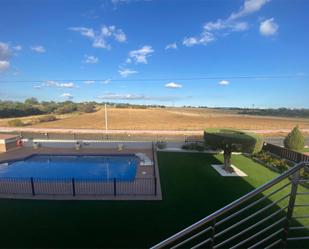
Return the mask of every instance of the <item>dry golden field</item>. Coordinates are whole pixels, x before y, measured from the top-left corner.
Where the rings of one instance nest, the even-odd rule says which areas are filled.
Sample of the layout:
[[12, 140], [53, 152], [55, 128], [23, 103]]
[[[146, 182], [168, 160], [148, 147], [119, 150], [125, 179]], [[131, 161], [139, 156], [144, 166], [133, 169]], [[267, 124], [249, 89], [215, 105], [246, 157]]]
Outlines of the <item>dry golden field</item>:
[[[209, 109], [170, 108], [156, 109], [130, 109], [108, 108], [108, 126], [109, 130], [200, 130], [213, 127], [243, 129], [263, 130], [290, 129], [297, 125], [301, 128], [309, 129], [309, 119], [266, 117], [240, 115], [235, 112]], [[68, 128], [101, 129], [105, 129], [104, 108], [95, 113], [85, 114], [73, 114], [58, 116], [59, 120], [51, 122], [35, 124], [28, 127], [53, 128]], [[10, 119], [0, 119], [0, 127], [8, 127], [7, 121]], [[29, 122], [37, 117], [28, 117], [26, 118], [20, 118], [25, 122]]]

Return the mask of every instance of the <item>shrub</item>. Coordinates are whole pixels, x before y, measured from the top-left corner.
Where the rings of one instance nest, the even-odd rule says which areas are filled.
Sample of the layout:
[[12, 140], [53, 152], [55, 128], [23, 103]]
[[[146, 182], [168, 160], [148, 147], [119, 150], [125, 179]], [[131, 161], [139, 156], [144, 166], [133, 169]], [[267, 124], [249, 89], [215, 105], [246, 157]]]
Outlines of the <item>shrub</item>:
[[201, 143], [196, 142], [194, 143], [187, 143], [182, 146], [182, 149], [189, 150], [199, 151], [203, 151], [205, 150], [205, 146]]
[[277, 158], [264, 151], [262, 151], [254, 155], [256, 157], [262, 161], [267, 164], [269, 164], [277, 169], [281, 172], [283, 172], [287, 170], [289, 166], [286, 160]]
[[52, 115], [47, 115], [39, 118], [38, 119], [40, 123], [45, 122], [49, 122], [57, 120], [56, 116]]
[[276, 165], [276, 167], [280, 172], [284, 172], [284, 171], [288, 170], [288, 166], [286, 162], [284, 161], [286, 160], [279, 160]]
[[305, 140], [304, 142], [304, 137], [300, 130], [299, 129], [297, 125], [287, 136], [284, 140], [284, 144], [285, 148], [292, 150], [298, 151], [302, 151], [304, 148]]
[[33, 98], [29, 98], [24, 101], [25, 104], [28, 105], [35, 105], [39, 104], [38, 100], [36, 98], [32, 97]]
[[77, 110], [81, 112], [90, 113], [95, 112], [96, 108], [95, 110], [95, 105], [91, 104], [87, 103], [89, 104], [80, 104], [77, 109]]
[[18, 119], [16, 119], [8, 121], [8, 125], [11, 127], [21, 127], [26, 125], [22, 120]]
[[156, 145], [158, 149], [165, 149], [167, 147], [167, 143], [163, 141], [160, 141], [156, 143]]
[[77, 108], [75, 104], [68, 103], [70, 104], [66, 104], [56, 109], [55, 112], [58, 114], [64, 114], [71, 113], [77, 110]]

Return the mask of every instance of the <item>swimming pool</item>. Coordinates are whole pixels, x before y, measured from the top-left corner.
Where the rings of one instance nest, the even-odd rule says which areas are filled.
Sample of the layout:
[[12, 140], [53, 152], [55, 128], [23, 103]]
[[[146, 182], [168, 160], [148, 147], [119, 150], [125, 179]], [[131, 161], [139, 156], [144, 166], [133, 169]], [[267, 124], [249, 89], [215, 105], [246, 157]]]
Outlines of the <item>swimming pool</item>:
[[61, 178], [97, 179], [106, 180], [117, 178], [119, 180], [130, 181], [134, 181], [136, 173], [136, 170], [139, 159], [134, 155], [34, 155], [23, 160], [4, 163], [0, 164], [0, 177], [9, 177], [16, 178], [31, 177], [48, 179]]

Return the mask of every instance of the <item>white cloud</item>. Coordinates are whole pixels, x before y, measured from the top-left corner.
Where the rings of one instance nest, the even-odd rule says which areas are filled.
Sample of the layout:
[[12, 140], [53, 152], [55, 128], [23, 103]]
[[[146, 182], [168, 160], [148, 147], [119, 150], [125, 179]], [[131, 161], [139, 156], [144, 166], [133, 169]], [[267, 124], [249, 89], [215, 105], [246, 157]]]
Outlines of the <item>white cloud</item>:
[[0, 42], [0, 72], [2, 72], [8, 70], [10, 67], [10, 63], [9, 59], [11, 58], [11, 51], [8, 43]]
[[116, 4], [123, 3], [128, 3], [132, 0], [111, 0], [112, 3], [116, 5]]
[[170, 43], [172, 44], [168, 44], [165, 48], [166, 50], [171, 49], [177, 49], [177, 44], [175, 43]]
[[76, 88], [75, 84], [71, 82], [67, 82], [69, 83], [60, 83], [59, 86], [61, 88]]
[[92, 80], [86, 80], [88, 81], [84, 81], [84, 83], [90, 85], [90, 84], [94, 84], [96, 82]]
[[12, 48], [17, 51], [21, 51], [22, 50], [22, 46], [21, 45], [17, 45]]
[[94, 64], [98, 63], [99, 59], [97, 57], [90, 55], [85, 55], [85, 58], [84, 63], [89, 64]]
[[10, 66], [10, 62], [9, 61], [1, 60], [0, 61], [0, 72], [2, 72], [8, 70]]
[[72, 27], [70, 28], [69, 29], [69, 30], [78, 32], [83, 36], [90, 38], [94, 38], [95, 36], [94, 30], [90, 28], [82, 27]]
[[100, 30], [96, 31], [94, 29], [85, 27], [73, 27], [69, 28], [69, 30], [77, 32], [86, 37], [92, 41], [92, 46], [96, 48], [98, 48], [111, 49], [111, 45], [107, 41], [112, 38], [117, 41], [121, 43], [126, 41], [127, 39], [125, 34], [122, 29], [117, 28], [114, 25], [108, 26], [103, 25]]
[[73, 95], [69, 93], [64, 93], [59, 96], [66, 99], [73, 99]]
[[230, 84], [231, 83], [227, 80], [222, 80], [217, 83], [220, 85], [225, 86]]
[[32, 45], [31, 50], [36, 52], [39, 53], [45, 53], [46, 51], [46, 50], [43, 46], [39, 45], [40, 46], [33, 46]]
[[141, 100], [147, 98], [143, 95], [131, 94], [120, 94], [108, 93], [110, 94], [101, 95], [103, 96], [98, 96], [98, 98], [102, 99], [119, 100]]
[[115, 100], [132, 101], [144, 100], [148, 101], [150, 100], [161, 101], [169, 101], [174, 100], [172, 101], [183, 99], [185, 99], [189, 97], [171, 96], [149, 96], [141, 94], [122, 93], [106, 93], [106, 94], [96, 97], [100, 99], [111, 100]]
[[195, 37], [184, 38], [183, 42], [183, 46], [184, 45], [188, 47], [191, 47], [195, 45], [207, 45], [207, 44], [216, 40], [215, 36], [210, 32], [206, 31], [203, 31], [199, 36]]
[[2, 42], [0, 42], [0, 60], [5, 60], [10, 58], [11, 57], [11, 53], [10, 49], [9, 44]]
[[120, 29], [119, 29], [115, 31], [114, 34], [115, 39], [119, 42], [124, 42], [128, 39], [127, 38], [124, 32]]
[[183, 45], [188, 46], [186, 47], [190, 47], [198, 44], [199, 42], [197, 38], [193, 37], [188, 37], [190, 38], [185, 37], [183, 41]]
[[274, 20], [274, 18], [272, 18], [265, 20], [260, 23], [260, 27], [259, 29], [261, 34], [265, 36], [271, 36], [276, 34], [279, 28], [279, 26]]
[[151, 46], [146, 45], [141, 48], [137, 50], [130, 51], [129, 54], [129, 59], [133, 60], [136, 63], [141, 63], [148, 64], [147, 57], [151, 55], [154, 51]]
[[172, 89], [182, 88], [182, 85], [178, 83], [172, 82], [165, 84], [165, 87], [168, 88], [174, 88]]
[[102, 83], [105, 84], [109, 84], [111, 81], [111, 79], [105, 79], [107, 80], [103, 80]]
[[258, 11], [270, 0], [245, 0], [239, 11], [232, 13], [228, 18], [224, 19], [218, 19], [214, 21], [207, 22], [203, 27], [202, 32], [198, 35], [189, 37], [185, 37], [183, 41], [183, 45], [190, 47], [197, 45], [206, 45], [216, 40], [220, 37], [228, 35], [233, 32], [243, 32], [249, 29], [249, 25], [248, 22], [238, 20], [243, 17]]
[[271, 0], [245, 0], [243, 5], [238, 12], [234, 12], [230, 15], [229, 19], [232, 20], [234, 20], [248, 15], [258, 11], [267, 3]]
[[63, 88], [78, 88], [78, 86], [77, 86], [72, 82], [63, 82], [63, 83], [51, 80], [49, 80], [44, 82], [40, 85], [34, 86], [34, 88], [40, 89], [44, 87], [48, 87]]
[[138, 73], [137, 71], [131, 70], [126, 68], [124, 69], [119, 69], [119, 71], [118, 71], [121, 76], [124, 77], [128, 77], [130, 75]]

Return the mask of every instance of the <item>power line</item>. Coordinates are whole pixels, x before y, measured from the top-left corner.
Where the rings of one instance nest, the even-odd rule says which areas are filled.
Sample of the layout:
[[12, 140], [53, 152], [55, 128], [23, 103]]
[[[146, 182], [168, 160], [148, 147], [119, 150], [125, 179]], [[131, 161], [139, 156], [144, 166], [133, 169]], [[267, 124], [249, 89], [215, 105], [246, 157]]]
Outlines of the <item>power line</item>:
[[72, 82], [95, 81], [106, 81], [107, 79], [114, 82], [145, 81], [191, 81], [206, 80], [239, 79], [278, 79], [301, 78], [308, 78], [308, 75], [247, 75], [231, 76], [226, 75], [222, 76], [206, 76], [200, 77], [168, 78], [144, 78], [126, 79], [118, 78], [112, 79], [114, 78], [94, 79], [50, 79], [48, 80], [44, 79], [38, 80], [40, 79], [28, 80], [0, 80], [0, 83], [42, 83], [50, 81], [59, 82]]

